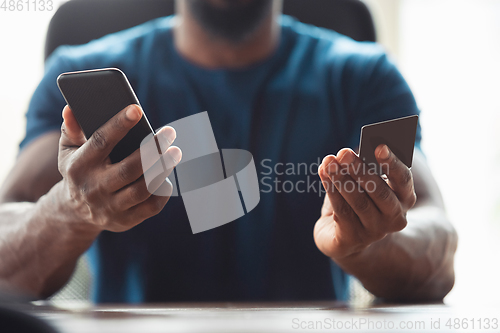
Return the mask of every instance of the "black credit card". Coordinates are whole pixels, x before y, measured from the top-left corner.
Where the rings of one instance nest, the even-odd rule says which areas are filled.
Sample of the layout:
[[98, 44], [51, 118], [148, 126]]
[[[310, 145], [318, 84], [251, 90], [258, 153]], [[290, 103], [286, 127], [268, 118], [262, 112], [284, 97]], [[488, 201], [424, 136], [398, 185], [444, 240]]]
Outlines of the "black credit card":
[[410, 169], [412, 164], [415, 143], [418, 123], [418, 115], [405, 117], [363, 126], [361, 131], [360, 148], [359, 157], [368, 165], [378, 165], [375, 155], [375, 150], [379, 145], [383, 144], [387, 145], [394, 154]]

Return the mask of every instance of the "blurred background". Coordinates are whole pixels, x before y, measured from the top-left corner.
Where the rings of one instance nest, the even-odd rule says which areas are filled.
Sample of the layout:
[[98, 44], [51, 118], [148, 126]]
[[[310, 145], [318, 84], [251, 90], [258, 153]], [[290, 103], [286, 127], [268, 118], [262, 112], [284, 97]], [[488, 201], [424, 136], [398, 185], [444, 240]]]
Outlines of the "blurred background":
[[[458, 230], [460, 239], [456, 262], [456, 285], [444, 302], [451, 304], [478, 302], [491, 305], [500, 298], [500, 290], [497, 286], [500, 270], [497, 256], [500, 252], [500, 145], [500, 32], [500, 0], [365, 0], [375, 19], [378, 40], [393, 57], [412, 88], [422, 112], [423, 148], [435, 176], [442, 190], [450, 218]], [[32, 94], [43, 74], [43, 52], [46, 29], [55, 10], [63, 1], [53, 0], [54, 10], [42, 12], [12, 12], [0, 10], [0, 182], [6, 177], [16, 158], [19, 142], [24, 137], [25, 123], [24, 114]]]

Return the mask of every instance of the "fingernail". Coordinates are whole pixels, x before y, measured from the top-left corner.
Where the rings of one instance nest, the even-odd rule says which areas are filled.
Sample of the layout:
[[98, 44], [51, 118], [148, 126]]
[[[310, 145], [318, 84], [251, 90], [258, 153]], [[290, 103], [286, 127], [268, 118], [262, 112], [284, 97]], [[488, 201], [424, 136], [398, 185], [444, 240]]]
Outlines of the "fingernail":
[[390, 152], [387, 146], [388, 145], [384, 145], [380, 150], [378, 156], [379, 159], [384, 159], [384, 160], [389, 158], [390, 154]]
[[343, 155], [340, 160], [341, 164], [349, 165], [354, 161], [354, 157], [351, 152], [347, 151], [343, 154]]
[[160, 135], [158, 137], [159, 142], [160, 146], [162, 152], [164, 152], [171, 146], [174, 141], [176, 137], [176, 132], [172, 127], [162, 128]]
[[170, 149], [167, 153], [173, 160], [175, 165], [177, 165], [180, 161], [182, 157], [182, 153], [180, 149], [176, 148], [178, 149]]
[[142, 117], [142, 113], [138, 108], [138, 107], [134, 105], [130, 105], [127, 109], [125, 114], [128, 120], [132, 121], [136, 121], [140, 119]]

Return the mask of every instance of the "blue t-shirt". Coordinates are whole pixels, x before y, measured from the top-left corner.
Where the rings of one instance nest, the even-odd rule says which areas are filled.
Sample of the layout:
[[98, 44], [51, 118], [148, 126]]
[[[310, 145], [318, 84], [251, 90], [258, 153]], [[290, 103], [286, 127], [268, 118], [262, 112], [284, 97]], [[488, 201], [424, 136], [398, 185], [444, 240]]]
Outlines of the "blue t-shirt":
[[357, 148], [361, 127], [366, 124], [419, 113], [414, 98], [406, 82], [379, 45], [367, 42], [356, 42], [335, 32], [303, 24], [285, 15], [281, 19], [282, 30], [279, 47], [270, 58], [245, 68], [212, 70], [201, 68], [183, 58], [174, 47], [171, 17], [157, 19], [119, 33], [112, 34], [82, 46], [64, 46], [57, 49], [47, 62], [45, 75], [33, 96], [27, 114], [27, 133], [21, 148], [43, 133], [60, 129], [65, 102], [56, 85], [56, 77], [63, 72], [116, 66], [126, 73], [153, 127], [157, 128], [184, 117], [204, 111], [208, 112], [219, 148], [244, 149], [253, 153], [260, 181], [261, 197], [259, 205], [247, 215], [231, 223], [200, 234], [192, 234], [182, 199], [173, 196], [160, 214], [123, 233], [102, 232], [87, 253], [94, 278], [93, 300], [97, 302], [242, 301], [262, 300], [267, 301], [344, 299], [346, 295], [346, 275], [316, 248], [313, 238], [313, 228], [319, 216], [324, 196], [316, 169], [323, 157], [345, 147]]

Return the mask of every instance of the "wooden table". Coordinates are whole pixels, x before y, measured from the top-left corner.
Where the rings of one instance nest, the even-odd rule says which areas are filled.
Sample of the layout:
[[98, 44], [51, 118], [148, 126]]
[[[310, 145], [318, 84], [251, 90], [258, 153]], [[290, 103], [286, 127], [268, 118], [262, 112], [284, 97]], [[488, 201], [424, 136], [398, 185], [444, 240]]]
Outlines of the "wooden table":
[[96, 306], [86, 303], [66, 303], [54, 304], [41, 302], [33, 306], [27, 311], [48, 322], [62, 333], [95, 333], [204, 332], [298, 332], [302, 331], [315, 332], [500, 332], [500, 308], [481, 308], [476, 306], [460, 307], [450, 307], [443, 304], [411, 305], [378, 305], [356, 306], [333, 302], [289, 303], [262, 303], [254, 304], [250, 303], [238, 304], [228, 303], [178, 304], [116, 305]]

